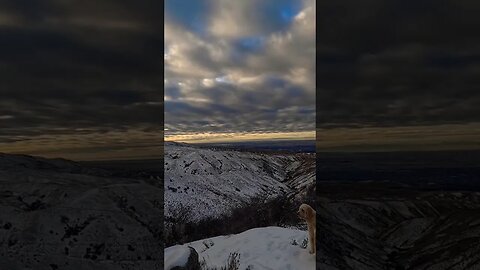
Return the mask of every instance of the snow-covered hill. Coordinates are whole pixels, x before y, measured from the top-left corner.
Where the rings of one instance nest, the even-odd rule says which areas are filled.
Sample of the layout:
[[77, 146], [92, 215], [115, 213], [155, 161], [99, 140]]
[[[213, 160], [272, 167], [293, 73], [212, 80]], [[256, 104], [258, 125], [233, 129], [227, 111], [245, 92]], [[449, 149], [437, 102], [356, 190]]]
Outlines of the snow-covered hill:
[[292, 195], [294, 199], [301, 202], [305, 202], [314, 205], [315, 198], [316, 194], [316, 187], [315, 183], [316, 179], [316, 163], [315, 154], [306, 153], [302, 154], [297, 154], [293, 156], [293, 162], [288, 163], [285, 169], [287, 173], [284, 183], [288, 186], [294, 191]]
[[373, 182], [337, 183], [320, 183], [321, 196], [317, 199], [317, 236], [318, 250], [317, 265], [319, 269], [344, 270], [407, 269], [480, 269], [480, 193], [465, 191], [452, 192], [446, 191], [419, 191], [411, 187], [403, 187], [389, 183]]
[[252, 229], [235, 235], [221, 236], [201, 240], [185, 244], [170, 247], [165, 250], [165, 269], [169, 269], [181, 262], [186, 262], [186, 257], [189, 253], [185, 253], [185, 247], [191, 246], [195, 249], [199, 256], [199, 261], [205, 263], [207, 267], [216, 267], [219, 269], [227, 264], [230, 254], [234, 253], [238, 253], [239, 269], [261, 270], [265, 269], [286, 270], [315, 270], [315, 255], [309, 254], [308, 250], [302, 246], [307, 236], [307, 231], [277, 227], [266, 227]]
[[163, 262], [162, 226], [163, 222], [162, 203], [162, 187], [150, 184], [140, 178], [134, 179], [111, 177], [107, 170], [84, 168], [78, 163], [62, 160], [54, 160], [25, 156], [0, 154], [0, 269], [70, 269], [160, 269]]
[[12, 171], [23, 170], [36, 170], [60, 172], [67, 173], [84, 174], [88, 174], [100, 176], [104, 176], [109, 174], [108, 172], [100, 169], [87, 168], [76, 162], [68, 160], [57, 158], [59, 159], [49, 159], [41, 157], [37, 157], [25, 155], [16, 155], [0, 153], [0, 170], [8, 170]]
[[266, 195], [272, 198], [278, 196], [285, 196], [295, 193], [297, 188], [314, 187], [314, 173], [300, 178], [291, 171], [302, 165], [299, 155], [271, 154], [264, 154], [226, 150], [199, 148], [190, 145], [168, 142], [165, 145], [165, 158], [164, 162], [165, 168], [165, 216], [168, 217], [174, 214], [177, 209], [186, 208], [191, 215], [190, 220], [197, 221], [207, 217], [216, 217], [227, 213], [234, 208], [248, 201], [253, 197]]

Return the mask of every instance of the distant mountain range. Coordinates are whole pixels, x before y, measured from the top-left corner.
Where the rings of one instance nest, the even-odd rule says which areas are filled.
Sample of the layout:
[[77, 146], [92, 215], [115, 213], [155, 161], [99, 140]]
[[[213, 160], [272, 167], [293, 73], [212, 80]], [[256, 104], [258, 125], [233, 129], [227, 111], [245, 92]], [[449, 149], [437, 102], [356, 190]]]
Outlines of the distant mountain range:
[[266, 151], [275, 152], [285, 152], [302, 153], [300, 152], [309, 153], [315, 153], [316, 149], [316, 144], [314, 140], [282, 140], [278, 141], [263, 141], [241, 142], [217, 143], [206, 143], [194, 144], [197, 146], [211, 148], [227, 149], [239, 151], [248, 151], [252, 152], [259, 151], [268, 152]]

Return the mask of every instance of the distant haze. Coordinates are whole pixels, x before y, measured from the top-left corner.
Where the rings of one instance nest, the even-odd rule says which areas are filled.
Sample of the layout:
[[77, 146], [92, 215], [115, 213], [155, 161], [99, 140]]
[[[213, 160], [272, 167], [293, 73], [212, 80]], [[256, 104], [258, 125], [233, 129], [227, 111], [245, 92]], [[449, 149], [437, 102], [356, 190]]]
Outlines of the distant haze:
[[237, 133], [210, 133], [204, 134], [200, 133], [196, 134], [187, 134], [183, 135], [169, 136], [164, 139], [167, 141], [173, 141], [191, 143], [217, 143], [240, 142], [270, 141], [276, 140], [278, 141], [287, 140], [285, 141], [297, 140], [315, 140], [315, 132], [277, 132], [275, 133], [251, 133], [247, 134]]
[[366, 151], [425, 151], [448, 150], [469, 150], [480, 149], [480, 124], [475, 123], [473, 124], [453, 125], [413, 126], [387, 127], [342, 128], [328, 129], [319, 129], [317, 132], [317, 151], [323, 151], [361, 152]]

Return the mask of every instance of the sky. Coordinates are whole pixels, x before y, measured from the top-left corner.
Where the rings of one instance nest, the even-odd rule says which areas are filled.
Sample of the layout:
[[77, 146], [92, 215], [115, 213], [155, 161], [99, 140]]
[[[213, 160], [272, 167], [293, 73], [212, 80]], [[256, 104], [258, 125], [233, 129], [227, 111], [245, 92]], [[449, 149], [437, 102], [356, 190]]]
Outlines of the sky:
[[[351, 0], [325, 1], [303, 0], [244, 0], [240, 1], [212, 0], [120, 1], [0, 0], [0, 152], [28, 154], [79, 160], [161, 157], [164, 133], [167, 140], [194, 142], [214, 142], [260, 140], [313, 139], [316, 134], [318, 150], [341, 151], [468, 149], [480, 148], [480, 47], [479, 1], [471, 0], [419, 0], [415, 1]], [[158, 14], [164, 8], [164, 18]]]
[[163, 38], [163, 20], [159, 13], [163, 8], [161, 0], [124, 1], [104, 0], [100, 1], [58, 0], [0, 0], [0, 152], [29, 154], [51, 157], [60, 157], [79, 160], [140, 158], [162, 155], [163, 135], [163, 60], [162, 56]]
[[220, 0], [165, 0], [164, 76], [165, 94], [165, 140], [195, 143], [264, 140], [315, 140], [315, 0], [244, 0], [240, 1]]
[[480, 19], [480, 2], [472, 0], [420, 0], [416, 1], [394, 0], [389, 1], [379, 0], [340, 0], [336, 1], [318, 1], [316, 58], [317, 62], [317, 148], [321, 151], [381, 151], [416, 150], [480, 149], [480, 34]]

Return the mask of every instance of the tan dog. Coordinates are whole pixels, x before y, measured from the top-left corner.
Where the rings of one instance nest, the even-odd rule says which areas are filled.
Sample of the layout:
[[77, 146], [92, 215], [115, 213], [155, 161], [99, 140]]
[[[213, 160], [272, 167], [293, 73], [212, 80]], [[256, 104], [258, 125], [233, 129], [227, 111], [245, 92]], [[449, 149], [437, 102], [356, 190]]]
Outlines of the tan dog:
[[299, 208], [297, 214], [300, 218], [304, 219], [307, 223], [308, 228], [310, 249], [309, 253], [313, 255], [316, 251], [316, 212], [312, 207], [307, 204], [302, 204]]

